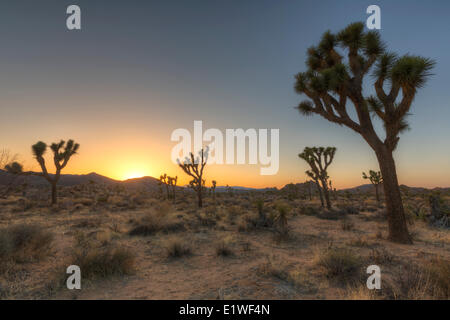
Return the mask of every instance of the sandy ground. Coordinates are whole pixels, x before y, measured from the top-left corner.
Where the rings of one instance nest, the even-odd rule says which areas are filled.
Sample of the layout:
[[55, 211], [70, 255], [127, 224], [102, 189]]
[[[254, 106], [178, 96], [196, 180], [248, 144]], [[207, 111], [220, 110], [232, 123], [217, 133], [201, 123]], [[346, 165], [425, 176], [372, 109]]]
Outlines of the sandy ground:
[[[446, 262], [450, 261], [450, 231], [429, 227], [425, 221], [415, 220], [409, 227], [414, 239], [414, 245], [401, 245], [387, 241], [387, 223], [377, 217], [377, 212], [361, 212], [355, 215], [347, 215], [345, 219], [330, 220], [304, 214], [302, 208], [308, 204], [316, 207], [317, 203], [304, 200], [273, 199], [273, 203], [284, 201], [290, 208], [288, 216], [289, 236], [279, 240], [271, 228], [257, 228], [246, 231], [240, 228], [242, 217], [256, 214], [256, 208], [249, 197], [234, 196], [230, 198], [225, 195], [215, 201], [207, 199], [205, 209], [197, 209], [191, 195], [187, 195], [173, 204], [167, 201], [151, 199], [134, 208], [119, 208], [114, 203], [101, 206], [86, 206], [77, 204], [76, 200], [61, 203], [58, 208], [42, 207], [32, 207], [21, 211], [14, 197], [0, 203], [0, 228], [23, 223], [43, 226], [55, 235], [50, 255], [39, 260], [17, 264], [11, 274], [0, 276], [0, 284], [6, 299], [345, 299], [354, 297], [364, 299], [369, 294], [365, 286], [366, 277], [355, 283], [337, 282], [327, 277], [317, 261], [320, 254], [331, 248], [346, 248], [365, 260], [362, 269], [371, 264], [380, 265], [383, 284], [391, 283], [401, 276], [403, 265], [420, 265], [437, 258]], [[62, 285], [51, 291], [57, 278], [65, 277], [64, 270], [71, 262], [71, 252], [75, 244], [75, 234], [83, 233], [89, 239], [129, 249], [135, 255], [134, 270], [131, 274], [114, 276], [104, 279], [82, 280], [82, 290], [68, 290]], [[155, 212], [167, 216], [185, 226], [184, 230], [176, 230], [172, 232], [160, 232], [147, 236], [131, 236], [127, 233], [144, 217]], [[168, 258], [166, 249], [167, 239], [175, 237], [191, 248], [191, 254], [177, 258]], [[225, 257], [216, 255], [217, 244], [225, 238], [233, 254]], [[276, 276], [266, 270], [270, 264], [291, 277]], [[266, 199], [267, 212], [275, 210], [271, 201]], [[344, 222], [351, 225], [350, 230], [342, 230]], [[205, 223], [205, 215], [213, 223]], [[381, 255], [385, 258], [377, 259]]]

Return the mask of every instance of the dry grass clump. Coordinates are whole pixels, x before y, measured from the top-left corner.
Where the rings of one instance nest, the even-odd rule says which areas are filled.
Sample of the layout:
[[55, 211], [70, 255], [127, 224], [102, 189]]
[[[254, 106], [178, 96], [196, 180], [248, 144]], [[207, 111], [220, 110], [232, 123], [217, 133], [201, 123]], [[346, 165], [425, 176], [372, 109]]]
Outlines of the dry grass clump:
[[148, 214], [144, 217], [137, 224], [134, 228], [129, 231], [129, 235], [134, 236], [147, 236], [152, 235], [158, 232], [163, 232], [167, 233], [181, 231], [185, 229], [182, 223], [174, 221], [174, 217], [169, 217], [168, 215], [154, 212]]
[[260, 274], [266, 276], [278, 279], [286, 282], [297, 289], [307, 293], [315, 292], [317, 288], [315, 282], [306, 271], [299, 268], [290, 271], [286, 264], [280, 262], [278, 257], [273, 255], [268, 257], [266, 262], [260, 266], [258, 270]]
[[53, 234], [42, 227], [38, 225], [19, 224], [0, 230], [0, 264], [10, 261], [21, 263], [22, 262], [26, 262], [34, 260], [38, 260], [47, 255], [50, 251], [53, 238]]
[[350, 219], [344, 218], [341, 222], [341, 229], [344, 231], [351, 231], [355, 229], [355, 225]]
[[106, 278], [112, 276], [117, 276], [130, 274], [134, 271], [135, 257], [131, 251], [125, 248], [119, 247], [114, 247], [111, 243], [104, 246], [96, 246], [93, 242], [88, 240], [84, 234], [78, 234], [77, 237], [76, 242], [71, 258], [70, 264], [79, 266], [82, 274], [83, 279]]
[[288, 216], [291, 209], [289, 206], [284, 203], [281, 202], [276, 204], [276, 210], [277, 210], [276, 214], [271, 217], [273, 227], [276, 234], [276, 240], [280, 241], [289, 239], [290, 237], [290, 228], [288, 225]]
[[343, 300], [374, 300], [380, 297], [377, 290], [369, 290], [365, 284], [362, 285], [360, 285], [352, 287], [347, 288], [341, 295]]
[[383, 247], [379, 248], [373, 248], [370, 253], [369, 256], [369, 260], [371, 264], [384, 265], [393, 263], [395, 258], [392, 254]]
[[235, 255], [234, 254], [232, 247], [232, 242], [233, 242], [232, 238], [228, 237], [227, 238], [221, 239], [216, 245], [216, 252], [217, 256], [227, 257]]
[[389, 298], [411, 300], [434, 299], [449, 299], [450, 295], [450, 261], [439, 258], [435, 258], [423, 265], [411, 264], [404, 264], [394, 282], [389, 285], [390, 293]]
[[165, 247], [168, 259], [169, 258], [178, 258], [189, 255], [193, 252], [192, 251], [190, 247], [186, 242], [185, 240], [179, 237], [170, 237], [172, 238], [165, 239], [164, 247]]
[[287, 280], [289, 274], [288, 274], [286, 265], [280, 262], [278, 257], [273, 255], [267, 257], [267, 261], [259, 267], [258, 272], [263, 275], [276, 278], [280, 280]]
[[366, 238], [364, 237], [356, 237], [358, 238], [354, 238], [347, 242], [348, 245], [351, 246], [363, 248], [369, 248], [373, 246], [373, 244], [368, 242]]
[[450, 260], [445, 260], [441, 258], [437, 258], [430, 261], [425, 267], [426, 272], [429, 274], [430, 278], [433, 288], [433, 297], [440, 299], [450, 299]]
[[320, 252], [316, 258], [316, 265], [322, 268], [327, 278], [345, 283], [359, 281], [362, 277], [362, 262], [361, 258], [348, 248], [339, 248], [331, 247], [324, 251]]

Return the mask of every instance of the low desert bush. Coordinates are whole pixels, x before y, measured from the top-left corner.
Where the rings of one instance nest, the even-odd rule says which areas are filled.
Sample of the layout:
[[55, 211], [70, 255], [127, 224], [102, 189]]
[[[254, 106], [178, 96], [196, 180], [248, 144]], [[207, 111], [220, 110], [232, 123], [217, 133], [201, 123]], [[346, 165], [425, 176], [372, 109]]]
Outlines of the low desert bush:
[[349, 219], [343, 219], [341, 222], [341, 229], [344, 231], [350, 231], [354, 230], [354, 223]]
[[38, 225], [19, 224], [0, 230], [0, 263], [10, 261], [19, 262], [25, 262], [35, 260], [39, 260], [50, 252], [51, 246], [53, 239], [53, 234], [42, 227]]
[[152, 235], [158, 232], [162, 232], [167, 233], [180, 231], [184, 230], [184, 225], [180, 222], [175, 221], [174, 217], [165, 215], [158, 214], [153, 212], [148, 214], [137, 223], [136, 226], [129, 231], [129, 235], [134, 236], [147, 236]]
[[299, 209], [299, 213], [308, 216], [313, 216], [317, 215], [320, 211], [318, 208], [309, 206], [301, 206]]
[[70, 264], [79, 266], [82, 273], [83, 279], [107, 278], [113, 276], [117, 276], [130, 274], [134, 271], [135, 263], [135, 255], [128, 249], [121, 247], [115, 247], [112, 243], [104, 244], [95, 242], [93, 239], [89, 239], [82, 233], [78, 233], [76, 236], [76, 242], [70, 258]]
[[216, 252], [217, 256], [222, 256], [224, 257], [233, 256], [234, 254], [232, 247], [232, 239], [230, 238], [223, 238], [225, 239], [221, 239], [216, 245]]
[[179, 237], [172, 237], [167, 239], [166, 238], [164, 245], [165, 248], [167, 253], [167, 257], [172, 258], [177, 258], [189, 255], [193, 252], [192, 251], [190, 247], [186, 242], [185, 240]]
[[327, 278], [341, 282], [347, 283], [354, 282], [361, 279], [362, 274], [362, 261], [360, 257], [347, 248], [337, 248], [331, 247], [319, 253], [316, 259], [316, 265], [322, 268]]

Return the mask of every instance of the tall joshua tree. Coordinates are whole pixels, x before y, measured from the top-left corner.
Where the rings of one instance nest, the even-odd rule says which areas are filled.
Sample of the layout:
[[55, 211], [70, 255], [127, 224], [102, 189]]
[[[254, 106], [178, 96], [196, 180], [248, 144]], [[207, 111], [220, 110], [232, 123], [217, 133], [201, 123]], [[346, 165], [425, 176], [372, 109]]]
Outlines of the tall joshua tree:
[[[336, 151], [336, 147], [305, 147], [304, 151], [298, 155], [299, 157], [307, 162], [312, 169], [306, 171], [307, 175], [311, 177], [315, 181], [319, 188], [319, 195], [321, 196], [321, 188], [323, 192], [326, 203], [328, 209], [331, 209], [331, 203], [329, 194], [328, 189], [328, 175], [327, 170], [334, 158]], [[321, 187], [319, 185], [319, 180], [321, 184]], [[323, 207], [323, 202], [321, 198], [322, 204]]]
[[53, 160], [56, 170], [55, 174], [49, 174], [46, 165], [44, 157], [43, 157], [47, 149], [46, 143], [40, 141], [32, 146], [32, 151], [34, 156], [41, 168], [42, 172], [23, 172], [23, 166], [16, 162], [14, 162], [4, 168], [9, 172], [14, 174], [31, 175], [44, 177], [51, 185], [51, 204], [57, 204], [57, 184], [60, 178], [61, 170], [65, 168], [68, 162], [73, 155], [77, 153], [79, 145], [72, 140], [64, 141], [62, 140], [58, 143], [52, 143], [50, 147], [53, 154]]
[[363, 179], [369, 179], [372, 184], [374, 185], [376, 194], [376, 199], [378, 203], [380, 202], [379, 191], [379, 186], [383, 181], [383, 179], [380, 171], [377, 172], [372, 170], [369, 170], [369, 175], [363, 172], [362, 175]]
[[[408, 128], [406, 117], [417, 92], [426, 82], [435, 63], [430, 59], [418, 56], [408, 55], [400, 56], [387, 52], [378, 32], [374, 31], [365, 32], [363, 23], [357, 22], [349, 25], [336, 35], [329, 31], [325, 32], [319, 44], [308, 49], [307, 71], [296, 75], [295, 90], [300, 94], [304, 94], [310, 99], [300, 103], [298, 108], [303, 115], [317, 114], [332, 122], [349, 127], [362, 136], [376, 154], [384, 181], [390, 241], [402, 243], [412, 243], [411, 237], [408, 231], [397, 176], [393, 152], [397, 146], [400, 132]], [[373, 69], [375, 96], [366, 97], [363, 93], [363, 80]], [[385, 138], [380, 137], [375, 130], [372, 121], [372, 116], [378, 117], [384, 123]], [[350, 117], [347, 110], [353, 105], [357, 120]], [[337, 45], [347, 52], [338, 53]]]
[[203, 172], [207, 163], [208, 153], [208, 147], [206, 150], [202, 149], [199, 153], [199, 157], [195, 158], [193, 154], [194, 153], [190, 153], [190, 158], [185, 159], [184, 163], [181, 163], [178, 159], [178, 163], [181, 169], [187, 174], [193, 178], [190, 182], [190, 185], [197, 194], [198, 200], [198, 206], [199, 208], [203, 207], [202, 194], [203, 196], [204, 184], [205, 180], [203, 178]]

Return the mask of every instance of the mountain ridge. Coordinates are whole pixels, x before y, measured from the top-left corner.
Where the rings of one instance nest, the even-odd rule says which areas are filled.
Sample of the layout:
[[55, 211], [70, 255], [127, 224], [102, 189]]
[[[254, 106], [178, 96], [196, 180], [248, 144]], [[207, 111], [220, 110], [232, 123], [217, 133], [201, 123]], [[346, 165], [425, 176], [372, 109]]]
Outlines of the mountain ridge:
[[[95, 172], [91, 172], [87, 174], [62, 174], [58, 184], [60, 186], [71, 186], [88, 183], [96, 183], [110, 185], [122, 185], [139, 188], [140, 187], [149, 187], [152, 189], [158, 187], [159, 179], [150, 176], [146, 176], [137, 178], [133, 178], [125, 180], [116, 180], [102, 175]], [[15, 176], [5, 171], [0, 169], [0, 185], [19, 184], [23, 184], [25, 183], [31, 186], [38, 186], [47, 185], [47, 181], [41, 177], [37, 176]], [[287, 191], [289, 187], [296, 186], [300, 188], [305, 188], [307, 183], [289, 183], [279, 189], [275, 187], [256, 188], [240, 186], [217, 186], [216, 190], [219, 192], [226, 192], [228, 187], [235, 191], [241, 192], [252, 191], [272, 191], [276, 190]], [[362, 193], [373, 191], [373, 185], [369, 184], [364, 184], [355, 187], [340, 189], [337, 191], [352, 192], [364, 192]], [[418, 192], [430, 190], [437, 190], [450, 191], [450, 187], [436, 187], [434, 188], [412, 187], [401, 184], [400, 188], [406, 188], [410, 190]]]

